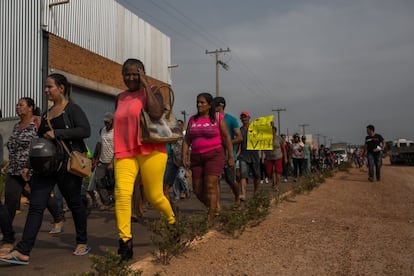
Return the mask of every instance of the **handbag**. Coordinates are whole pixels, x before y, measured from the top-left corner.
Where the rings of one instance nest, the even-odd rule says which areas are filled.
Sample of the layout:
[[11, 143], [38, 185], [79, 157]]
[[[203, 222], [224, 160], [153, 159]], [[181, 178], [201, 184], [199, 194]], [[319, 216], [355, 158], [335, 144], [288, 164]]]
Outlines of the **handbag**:
[[162, 88], [167, 88], [168, 90], [169, 104], [167, 103], [164, 104], [164, 110], [163, 114], [160, 119], [156, 120], [151, 118], [144, 108], [141, 109], [140, 123], [141, 143], [174, 143], [183, 136], [182, 131], [179, 126], [178, 122], [175, 116], [172, 111], [174, 103], [174, 93], [171, 87], [166, 85], [164, 86], [158, 87], [154, 93], [158, 92]]
[[86, 155], [86, 153], [82, 153], [78, 151], [72, 151], [71, 153], [65, 143], [61, 141], [63, 147], [67, 153], [68, 153], [69, 157], [67, 164], [67, 171], [72, 174], [82, 177], [88, 177], [91, 175], [92, 167], [92, 162]]
[[[68, 161], [67, 162], [67, 171], [72, 174], [82, 177], [88, 177], [91, 175], [92, 167], [92, 160], [89, 159], [86, 155], [86, 153], [82, 153], [78, 151], [73, 151], [71, 152], [63, 141], [64, 140], [60, 140], [60, 142], [64, 149], [67, 153], [69, 157]], [[50, 121], [49, 112], [47, 114], [47, 122], [50, 129], [53, 130], [53, 128]]]

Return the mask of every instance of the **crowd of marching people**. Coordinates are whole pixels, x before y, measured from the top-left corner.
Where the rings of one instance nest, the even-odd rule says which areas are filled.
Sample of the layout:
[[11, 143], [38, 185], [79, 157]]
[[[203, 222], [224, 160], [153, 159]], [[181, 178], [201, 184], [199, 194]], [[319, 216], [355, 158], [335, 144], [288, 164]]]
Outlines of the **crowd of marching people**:
[[[54, 219], [50, 234], [58, 234], [64, 231], [64, 210], [70, 209], [75, 225], [75, 244], [72, 254], [76, 256], [87, 255], [92, 248], [88, 245], [87, 215], [94, 208], [104, 211], [114, 212], [117, 224], [118, 252], [122, 260], [130, 260], [133, 255], [133, 241], [131, 222], [144, 215], [144, 208], [149, 205], [167, 218], [169, 224], [174, 225], [176, 221], [175, 207], [177, 203], [190, 197], [192, 192], [208, 211], [208, 223], [211, 227], [220, 209], [220, 178], [228, 185], [234, 197], [234, 204], [239, 207], [248, 197], [246, 185], [253, 181], [253, 191], [257, 192], [262, 184], [269, 183], [277, 193], [283, 184], [290, 181], [299, 182], [316, 171], [335, 166], [335, 154], [323, 145], [312, 147], [304, 137], [296, 133], [290, 137], [282, 133], [271, 123], [273, 150], [251, 150], [247, 148], [248, 132], [252, 118], [248, 111], [242, 111], [238, 118], [226, 112], [226, 100], [222, 97], [214, 97], [209, 93], [201, 93], [197, 95], [194, 115], [189, 118], [188, 123], [178, 120], [184, 137], [173, 143], [142, 143], [140, 136], [140, 115], [143, 108], [154, 118], [160, 118], [163, 112], [163, 100], [158, 90], [147, 81], [144, 64], [136, 59], [129, 59], [122, 65], [122, 76], [127, 89], [117, 96], [114, 113], [106, 112], [103, 117], [103, 127], [99, 130], [100, 138], [92, 154], [92, 174], [90, 178], [83, 178], [66, 171], [67, 154], [63, 152], [57, 167], [47, 173], [36, 171], [28, 158], [32, 138], [41, 137], [56, 142], [64, 141], [72, 150], [89, 153], [84, 140], [90, 136], [90, 127], [88, 119], [82, 109], [70, 99], [68, 83], [64, 75], [54, 73], [46, 79], [45, 94], [53, 104], [45, 113], [39, 114], [33, 99], [21, 98], [15, 108], [21, 120], [16, 124], [8, 142], [9, 158], [7, 165], [2, 168], [2, 173], [7, 173], [4, 205], [0, 201], [0, 222], [3, 238], [0, 249], [0, 261], [17, 264], [28, 264], [43, 217], [44, 208], [48, 208]], [[21, 240], [16, 242], [13, 223], [22, 192], [30, 190], [29, 209]], [[354, 159], [357, 165], [362, 166], [359, 157], [361, 151], [354, 151]]]

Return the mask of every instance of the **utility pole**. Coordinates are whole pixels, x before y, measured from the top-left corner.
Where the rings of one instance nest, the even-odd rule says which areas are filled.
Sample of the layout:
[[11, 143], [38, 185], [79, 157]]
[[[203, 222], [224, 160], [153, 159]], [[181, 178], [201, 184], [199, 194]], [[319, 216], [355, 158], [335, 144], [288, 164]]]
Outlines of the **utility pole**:
[[326, 140], [327, 136], [325, 135], [321, 136], [324, 138], [324, 144], [325, 148], [327, 145], [326, 144]]
[[184, 125], [186, 125], [186, 121], [187, 113], [184, 109], [183, 111], [181, 111], [182, 116], [183, 114], [184, 121]]
[[319, 150], [320, 142], [320, 138], [321, 134], [319, 133], [316, 134], [317, 138], [317, 147]]
[[302, 135], [304, 136], [306, 134], [305, 129], [305, 127], [309, 126], [309, 124], [299, 124], [300, 127], [302, 127]]
[[223, 53], [230, 52], [230, 49], [228, 48], [224, 50], [221, 48], [219, 49], [214, 50], [216, 51], [210, 51], [206, 50], [205, 54], [215, 54], [216, 72], [216, 97], [220, 96], [219, 95], [219, 65], [220, 65], [226, 70], [228, 70], [228, 65], [224, 62], [218, 59], [219, 54]]
[[276, 109], [272, 109], [272, 112], [277, 112], [278, 116], [277, 114], [278, 118], [278, 128], [277, 130], [279, 134], [281, 133], [280, 120], [280, 112], [282, 111], [286, 111], [286, 108], [280, 108]]

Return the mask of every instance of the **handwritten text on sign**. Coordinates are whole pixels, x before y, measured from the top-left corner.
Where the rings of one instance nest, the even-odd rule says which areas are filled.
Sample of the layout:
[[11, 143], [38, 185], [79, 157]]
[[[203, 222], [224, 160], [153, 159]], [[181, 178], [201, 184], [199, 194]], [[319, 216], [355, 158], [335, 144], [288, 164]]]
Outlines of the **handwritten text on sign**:
[[254, 120], [249, 126], [247, 138], [247, 150], [273, 150], [273, 134], [272, 129], [273, 115], [269, 115], [271, 116], [260, 117]]

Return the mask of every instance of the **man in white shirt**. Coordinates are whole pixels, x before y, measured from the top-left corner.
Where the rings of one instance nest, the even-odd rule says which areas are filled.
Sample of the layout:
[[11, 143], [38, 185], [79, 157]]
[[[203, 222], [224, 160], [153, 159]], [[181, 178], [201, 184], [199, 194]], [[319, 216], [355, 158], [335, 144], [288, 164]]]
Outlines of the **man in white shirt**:
[[94, 180], [96, 185], [96, 188], [101, 200], [102, 204], [99, 209], [102, 211], [110, 210], [112, 208], [112, 204], [109, 194], [113, 191], [114, 179], [113, 162], [114, 156], [113, 131], [113, 114], [108, 112], [104, 116], [104, 122], [105, 126], [100, 130], [100, 134], [101, 138], [96, 147], [94, 156], [95, 172]]

